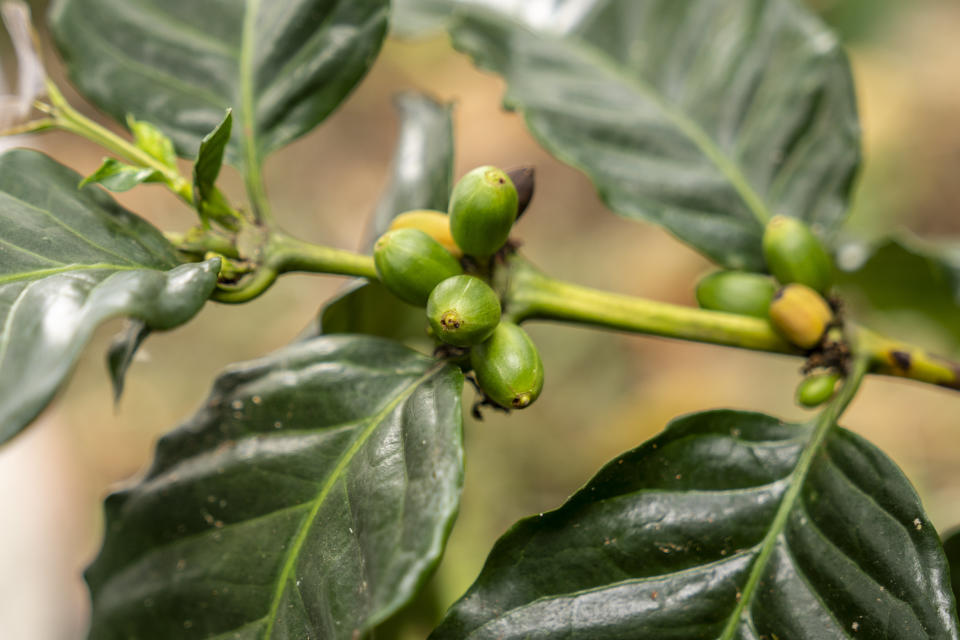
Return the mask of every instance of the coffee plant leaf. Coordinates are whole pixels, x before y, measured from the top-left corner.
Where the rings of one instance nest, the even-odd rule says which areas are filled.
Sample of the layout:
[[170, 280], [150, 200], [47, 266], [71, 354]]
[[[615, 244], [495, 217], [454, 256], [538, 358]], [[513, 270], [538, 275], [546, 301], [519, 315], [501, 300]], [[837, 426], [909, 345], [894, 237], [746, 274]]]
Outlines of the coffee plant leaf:
[[0, 368], [0, 443], [17, 434], [45, 407], [68, 374], [94, 329], [104, 320], [119, 315], [135, 317], [154, 330], [170, 329], [189, 320], [204, 304], [216, 284], [220, 259], [181, 265], [173, 249], [160, 232], [145, 221], [119, 206], [104, 190], [94, 186], [77, 189], [81, 176], [40, 153], [15, 149], [0, 156]]
[[387, 230], [393, 218], [403, 212], [418, 209], [446, 210], [453, 184], [454, 152], [452, 122], [452, 105], [438, 102], [425, 94], [414, 92], [397, 94], [394, 104], [399, 117], [399, 131], [390, 172], [389, 181], [374, 211], [366, 245], [371, 250], [377, 238]]
[[106, 362], [114, 393], [114, 401], [118, 402], [123, 392], [127, 373], [133, 362], [139, 348], [152, 331], [144, 322], [137, 320], [132, 320], [124, 330], [115, 335], [108, 348]]
[[503, 105], [522, 113], [532, 134], [557, 158], [586, 172], [609, 207], [620, 215], [658, 224], [726, 268], [764, 270], [760, 239], [765, 222], [778, 213], [803, 219], [822, 235], [829, 237], [845, 217], [853, 178], [860, 160], [860, 132], [849, 63], [836, 37], [798, 0], [684, 0], [589, 0], [582, 2], [499, 0], [456, 1], [450, 29], [455, 47], [471, 56], [480, 68], [502, 74], [508, 86]]
[[89, 184], [98, 184], [113, 192], [125, 192], [143, 183], [162, 182], [166, 179], [157, 169], [132, 166], [120, 162], [113, 158], [105, 158], [99, 168], [80, 182], [79, 186], [83, 187]]
[[386, 29], [389, 0], [353, 0], [347, 3], [324, 0], [285, 0], [281, 12], [268, 0], [208, 0], [200, 3], [189, 0], [55, 0], [49, 15], [50, 25], [72, 81], [84, 95], [121, 123], [129, 114], [138, 120], [148, 120], [171, 138], [180, 156], [193, 157], [202, 138], [219, 124], [226, 108], [232, 108], [236, 122], [225, 153], [228, 163], [243, 168], [258, 167], [265, 156], [313, 129], [342, 102], [370, 67], [380, 48]]
[[366, 336], [324, 336], [289, 346], [261, 359], [232, 366], [216, 380], [210, 397], [194, 417], [159, 441], [153, 465], [141, 482], [106, 499], [105, 544], [86, 575], [93, 599], [91, 638], [192, 639], [227, 638], [324, 638], [350, 640], [361, 637], [408, 602], [420, 588], [439, 559], [457, 511], [463, 476], [461, 397], [463, 377], [457, 369], [387, 340]]
[[849, 305], [855, 309], [859, 317], [869, 318], [874, 322], [887, 322], [894, 328], [901, 327], [905, 316], [923, 320], [937, 328], [955, 349], [960, 343], [960, 243], [930, 243], [906, 233], [901, 233], [870, 246], [857, 242], [841, 244], [837, 252], [840, 265], [839, 284]]
[[960, 530], [956, 529], [944, 535], [943, 544], [947, 559], [950, 567], [951, 581], [952, 588], [955, 600], [960, 599]]
[[610, 462], [559, 509], [519, 521], [497, 542], [476, 582], [449, 612], [431, 640], [618, 638], [749, 640], [784, 638], [921, 640], [960, 638], [947, 564], [938, 536], [905, 476], [881, 451], [851, 432], [835, 427], [807, 465], [800, 462], [813, 430], [810, 425], [790, 424], [763, 414], [724, 410], [694, 414], [673, 421], [661, 435]]

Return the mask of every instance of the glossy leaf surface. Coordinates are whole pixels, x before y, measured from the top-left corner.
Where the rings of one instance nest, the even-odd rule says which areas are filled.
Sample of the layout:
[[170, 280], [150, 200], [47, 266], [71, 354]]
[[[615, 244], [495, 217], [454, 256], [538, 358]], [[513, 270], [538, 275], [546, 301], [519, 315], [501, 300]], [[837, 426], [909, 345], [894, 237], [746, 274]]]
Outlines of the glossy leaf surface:
[[16, 150], [0, 155], [0, 443], [15, 435], [44, 408], [71, 368], [96, 326], [109, 317], [124, 315], [135, 317], [154, 329], [170, 329], [190, 319], [204, 304], [216, 283], [219, 260], [180, 265], [172, 247], [155, 228], [118, 205], [98, 187], [77, 188], [81, 176], [36, 151]]
[[133, 362], [139, 348], [152, 331], [143, 321], [135, 320], [113, 338], [107, 352], [106, 362], [114, 393], [114, 401], [118, 403], [124, 389], [127, 372]]
[[412, 338], [426, 338], [427, 322], [424, 309], [413, 306], [402, 301], [377, 282], [368, 282], [358, 281], [349, 287], [339, 296], [325, 305], [319, 317], [319, 331], [325, 334], [357, 333], [397, 339]]
[[73, 82], [91, 100], [122, 123], [128, 113], [154, 124], [172, 138], [180, 154], [193, 157], [201, 139], [221, 121], [225, 108], [234, 108], [235, 129], [226, 153], [229, 163], [243, 167], [258, 166], [262, 157], [305, 133], [323, 120], [346, 96], [366, 72], [378, 52], [386, 29], [388, 0], [286, 0], [276, 3], [265, 0], [57, 0], [50, 11], [51, 26]]
[[[911, 486], [893, 463], [869, 443], [846, 430], [835, 429], [813, 459], [794, 502], [784, 505], [786, 517], [779, 525], [774, 518], [788, 492], [812, 428], [753, 413], [714, 410], [677, 419], [660, 436], [612, 461], [558, 510], [520, 521], [497, 542], [478, 580], [450, 612], [432, 639], [654, 638], [658, 640], [795, 638], [892, 640], [951, 639], [960, 638], [945, 558], [937, 535]], [[771, 547], [766, 564], [753, 568], [766, 539]], [[759, 570], [757, 588], [747, 592], [748, 575]]]
[[141, 484], [107, 498], [105, 547], [86, 574], [93, 596], [92, 638], [193, 639], [359, 638], [409, 601], [438, 561], [457, 510], [462, 479], [461, 406], [462, 375], [457, 370], [388, 340], [359, 336], [333, 336], [298, 343], [259, 360], [232, 367], [218, 379], [206, 404], [192, 419], [160, 441], [153, 466]]
[[552, 154], [587, 173], [610, 208], [621, 215], [657, 223], [725, 267], [762, 271], [760, 239], [764, 223], [777, 213], [801, 218], [825, 234], [835, 229], [845, 214], [851, 182], [859, 160], [859, 129], [848, 62], [833, 34], [797, 0], [683, 0], [587, 0], [583, 2], [552, 0], [466, 0], [458, 2], [451, 30], [455, 46], [471, 56], [480, 67], [500, 73], [508, 83], [504, 105], [522, 112], [532, 133]]
[[452, 105], [438, 102], [423, 93], [407, 92], [396, 96], [394, 103], [399, 119], [399, 131], [387, 185], [375, 209], [367, 239], [368, 249], [372, 247], [377, 238], [388, 229], [392, 219], [402, 212], [417, 209], [430, 209], [446, 211], [453, 183], [454, 150], [452, 124]]
[[943, 543], [950, 569], [951, 577], [951, 583], [955, 599], [960, 598], [960, 531], [954, 530], [944, 536]]
[[[387, 230], [392, 219], [402, 212], [415, 209], [434, 209], [445, 211], [452, 186], [453, 162], [453, 143], [451, 105], [438, 102], [423, 94], [408, 92], [396, 96], [395, 104], [400, 120], [398, 137], [388, 183], [370, 220], [365, 247], [370, 250], [378, 237]], [[378, 283], [358, 282], [347, 287], [345, 291], [323, 306], [315, 327], [308, 329], [308, 335], [340, 333], [359, 333], [401, 339], [417, 339], [425, 336], [426, 320], [424, 310], [404, 303]]]

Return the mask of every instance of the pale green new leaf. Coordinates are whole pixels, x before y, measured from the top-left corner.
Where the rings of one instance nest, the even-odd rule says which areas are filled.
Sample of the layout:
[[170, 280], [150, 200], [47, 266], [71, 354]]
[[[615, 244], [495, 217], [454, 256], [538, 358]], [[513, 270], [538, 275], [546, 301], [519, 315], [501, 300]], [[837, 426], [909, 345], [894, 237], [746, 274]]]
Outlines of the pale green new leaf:
[[209, 199], [214, 190], [216, 181], [222, 167], [225, 150], [230, 139], [233, 121], [232, 110], [228, 108], [222, 121], [209, 133], [201, 140], [193, 170], [193, 186], [198, 208], [202, 208], [203, 204]]
[[112, 192], [123, 192], [131, 189], [143, 183], [156, 182], [164, 182], [164, 176], [155, 169], [133, 166], [122, 163], [113, 158], [104, 158], [102, 165], [92, 174], [82, 180], [79, 184], [80, 189], [90, 184], [99, 184]]
[[128, 114], [126, 122], [134, 137], [134, 141], [136, 146], [171, 169], [177, 169], [176, 154], [172, 140], [150, 122], [136, 120], [133, 116]]

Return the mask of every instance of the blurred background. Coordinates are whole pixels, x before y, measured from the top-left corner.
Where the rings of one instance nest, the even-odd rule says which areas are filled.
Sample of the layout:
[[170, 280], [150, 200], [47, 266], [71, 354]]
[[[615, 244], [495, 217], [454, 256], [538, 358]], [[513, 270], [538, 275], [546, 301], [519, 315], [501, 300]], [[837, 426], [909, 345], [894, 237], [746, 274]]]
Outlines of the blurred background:
[[[260, 299], [237, 308], [210, 303], [191, 323], [172, 332], [152, 335], [128, 375], [125, 397], [114, 407], [104, 363], [105, 347], [124, 323], [116, 320], [101, 328], [56, 401], [31, 428], [0, 450], [0, 638], [50, 640], [82, 638], [90, 607], [80, 572], [98, 551], [102, 529], [101, 501], [109, 490], [139, 475], [151, 458], [156, 438], [193, 413], [208, 393], [213, 377], [228, 363], [258, 357], [291, 341], [344, 282], [336, 277], [287, 276]], [[265, 175], [276, 213], [291, 234], [352, 250], [359, 247], [365, 222], [386, 179], [397, 128], [390, 96], [413, 87], [455, 103], [457, 176], [480, 164], [537, 166], [537, 193], [516, 231], [526, 255], [552, 275], [594, 286], [686, 305], [693, 303], [692, 285], [711, 265], [659, 228], [620, 219], [606, 210], [585, 177], [548, 156], [526, 132], [519, 117], [500, 111], [503, 82], [476, 70], [441, 37], [415, 42], [388, 41], [369, 77], [324, 126], [269, 159]], [[800, 362], [790, 358], [578, 328], [535, 324], [529, 330], [541, 348], [548, 378], [542, 398], [533, 408], [507, 417], [493, 412], [481, 423], [466, 419], [467, 475], [460, 516], [430, 593], [445, 608], [474, 580], [493, 541], [519, 518], [556, 507], [610, 458], [643, 442], [679, 414], [720, 407], [760, 410], [798, 421], [807, 415], [792, 403]], [[809, 0], [839, 30], [851, 53], [864, 131], [865, 161], [848, 229], [873, 239], [901, 226], [935, 238], [960, 237], [960, 82], [960, 3], [949, 0]], [[934, 523], [941, 532], [960, 524], [960, 394], [895, 380], [870, 378], [843, 422], [887, 452], [915, 484]], [[165, 230], [184, 230], [194, 222], [193, 213], [159, 187], [145, 186], [120, 196], [121, 203]], [[83, 174], [98, 168], [103, 152], [84, 140], [59, 133], [0, 142], [38, 148]], [[931, 324], [899, 315], [891, 325], [898, 335], [960, 356], [949, 335]], [[234, 201], [243, 200], [242, 182], [230, 172], [225, 189]], [[427, 623], [413, 619], [402, 637], [424, 637]], [[10, 64], [9, 42], [0, 44], [0, 60]], [[33, 2], [35, 16], [43, 16], [46, 2]], [[50, 62], [55, 78], [63, 80], [59, 62]]]

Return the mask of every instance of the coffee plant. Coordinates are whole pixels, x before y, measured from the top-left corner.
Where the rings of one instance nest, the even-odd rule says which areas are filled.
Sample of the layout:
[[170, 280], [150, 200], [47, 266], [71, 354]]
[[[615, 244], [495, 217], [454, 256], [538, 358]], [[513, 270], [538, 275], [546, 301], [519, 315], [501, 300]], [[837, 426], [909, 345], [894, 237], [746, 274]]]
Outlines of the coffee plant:
[[[843, 299], [846, 290], [877, 297], [875, 271], [927, 264], [881, 286], [907, 298], [915, 288], [953, 299], [956, 274], [936, 247], [893, 240], [852, 273], [839, 273], [835, 261], [861, 155], [858, 118], [847, 56], [830, 30], [799, 0], [394, 0], [164, 0], [54, 0], [46, 19], [75, 89], [128, 130], [124, 136], [82, 114], [47, 75], [26, 6], [6, 1], [2, 12], [18, 58], [19, 84], [1, 104], [6, 134], [66, 131], [100, 144], [110, 157], [85, 177], [40, 152], [17, 148], [0, 155], [0, 440], [11, 440], [35, 419], [63, 383], [96, 326], [115, 315], [132, 319], [110, 349], [108, 362], [116, 393], [141, 342], [189, 321], [206, 304], [239, 304], [254, 299], [290, 271], [355, 278], [289, 346], [221, 373], [198, 412], [159, 441], [151, 468], [137, 483], [106, 498], [103, 548], [85, 574], [92, 600], [91, 639], [321, 639], [374, 637], [418, 596], [441, 558], [459, 507], [464, 465], [463, 413], [516, 412], [538, 402], [563, 404], [524, 325], [535, 320], [577, 324], [793, 356], [803, 370], [796, 401], [813, 412], [800, 424], [749, 411], [717, 410], [678, 417], [651, 440], [616, 457], [558, 509], [519, 521], [495, 544], [475, 584], [439, 619], [430, 639], [625, 638], [747, 640], [960, 638], [949, 562], [960, 562], [960, 537], [942, 543], [907, 478], [880, 450], [837, 424], [867, 375], [896, 376], [960, 391], [960, 364], [862, 325]], [[599, 290], [552, 278], [525, 256], [510, 230], [534, 198], [534, 168], [481, 166], [453, 179], [451, 108], [422, 94], [404, 94], [393, 176], [375, 211], [365, 253], [313, 243], [284, 232], [274, 214], [261, 171], [266, 158], [319, 125], [362, 80], [390, 29], [406, 36], [444, 29], [460, 52], [507, 83], [505, 101], [549, 153], [586, 173], [612, 213], [663, 227], [718, 266], [695, 286], [699, 307], [680, 306]], [[110, 196], [148, 183], [165, 187], [196, 212], [196, 225], [183, 231], [159, 231]], [[248, 199], [231, 202], [218, 182], [224, 163], [242, 174]]]

